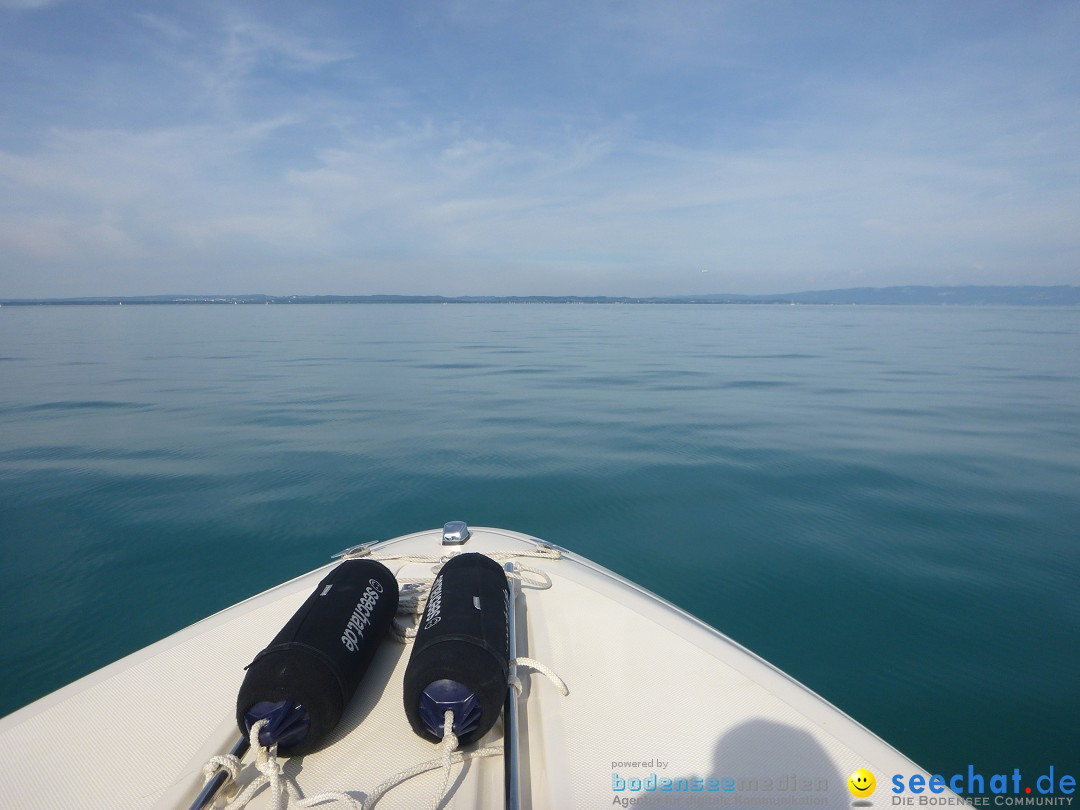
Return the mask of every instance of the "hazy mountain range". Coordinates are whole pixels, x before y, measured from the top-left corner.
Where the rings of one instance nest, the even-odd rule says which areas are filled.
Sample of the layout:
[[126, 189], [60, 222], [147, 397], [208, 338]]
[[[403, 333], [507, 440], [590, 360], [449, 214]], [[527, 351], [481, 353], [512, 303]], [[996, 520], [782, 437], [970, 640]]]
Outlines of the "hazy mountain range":
[[309, 295], [275, 296], [256, 294], [234, 295], [175, 295], [21, 299], [0, 299], [0, 305], [118, 305], [251, 304], [323, 304], [480, 303], [503, 304], [530, 303], [653, 304], [806, 304], [829, 305], [932, 305], [1065, 306], [1080, 305], [1080, 286], [897, 286], [876, 288], [869, 287], [763, 295], [710, 294], [702, 295], [641, 297], [605, 296], [467, 296], [448, 297], [435, 295]]

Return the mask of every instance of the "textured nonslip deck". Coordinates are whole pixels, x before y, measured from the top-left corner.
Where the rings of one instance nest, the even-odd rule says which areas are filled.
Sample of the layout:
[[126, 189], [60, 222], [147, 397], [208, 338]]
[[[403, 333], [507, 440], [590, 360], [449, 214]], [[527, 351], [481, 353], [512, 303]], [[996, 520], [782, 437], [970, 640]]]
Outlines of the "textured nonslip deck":
[[[566, 552], [561, 560], [524, 558], [520, 562], [551, 577], [548, 590], [524, 585], [518, 601], [518, 654], [546, 663], [566, 681], [571, 693], [564, 698], [542, 675], [519, 673], [525, 683], [520, 716], [522, 804], [534, 808], [610, 808], [615, 798], [649, 797], [691, 807], [698, 797], [722, 797], [729, 787], [747, 799], [799, 798], [801, 805], [846, 808], [854, 801], [846, 786], [849, 774], [862, 767], [878, 775], [926, 773], [833, 706], [737, 644], [668, 603], [588, 561]], [[187, 808], [202, 782], [201, 765], [212, 755], [225, 752], [238, 735], [232, 717], [243, 669], [302, 602], [327, 569], [320, 569], [230, 608], [87, 677], [1, 720], [0, 741], [8, 761], [0, 773], [0, 803], [7, 807]], [[306, 795], [344, 790], [361, 799], [387, 777], [438, 755], [437, 747], [412, 733], [402, 706], [401, 683], [410, 648], [389, 640], [383, 644], [327, 748], [284, 762], [284, 769]], [[503, 763], [499, 756], [454, 766], [454, 783], [445, 808], [497, 808], [503, 804]], [[432, 772], [412, 778], [385, 796], [377, 806], [388, 810], [428, 806], [436, 795], [442, 775]], [[534, 549], [536, 539], [503, 530], [475, 529], [462, 551], [507, 552]], [[374, 555], [447, 553], [438, 530], [400, 538], [373, 546]], [[399, 578], [431, 576], [431, 564], [387, 560]], [[477, 746], [502, 744], [501, 721]], [[254, 776], [248, 755], [241, 783]], [[265, 806], [265, 790], [249, 806]]]

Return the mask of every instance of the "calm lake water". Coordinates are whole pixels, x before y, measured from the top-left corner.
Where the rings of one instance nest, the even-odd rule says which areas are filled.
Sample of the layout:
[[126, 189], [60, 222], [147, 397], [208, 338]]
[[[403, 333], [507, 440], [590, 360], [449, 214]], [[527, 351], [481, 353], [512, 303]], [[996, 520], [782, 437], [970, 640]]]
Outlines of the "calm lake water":
[[525, 531], [580, 552], [680, 605], [792, 674], [930, 770], [940, 772], [1078, 772], [1080, 763], [1080, 309], [640, 305], [328, 305], [320, 306], [3, 307], [0, 315], [0, 715], [229, 604], [324, 563], [338, 548], [462, 520]]

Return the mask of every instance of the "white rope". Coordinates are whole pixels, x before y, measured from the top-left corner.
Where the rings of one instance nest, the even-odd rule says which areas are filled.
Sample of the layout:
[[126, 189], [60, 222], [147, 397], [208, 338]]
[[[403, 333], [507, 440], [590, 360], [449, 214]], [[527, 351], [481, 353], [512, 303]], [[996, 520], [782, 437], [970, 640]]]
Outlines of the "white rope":
[[[256, 751], [255, 768], [261, 773], [225, 806], [227, 810], [238, 810], [245, 807], [264, 786], [269, 785], [271, 792], [269, 806], [271, 810], [285, 810], [288, 803], [295, 802], [298, 807], [310, 807], [331, 802], [349, 810], [371, 810], [380, 799], [393, 788], [419, 774], [438, 769], [443, 769], [443, 779], [439, 792], [431, 806], [435, 810], [445, 800], [451, 785], [452, 765], [469, 760], [500, 755], [503, 751], [502, 747], [487, 747], [467, 752], [457, 751], [458, 739], [453, 730], [453, 712], [448, 710], [444, 716], [444, 734], [439, 758], [426, 761], [392, 776], [379, 785], [361, 802], [346, 792], [326, 792], [305, 798], [291, 779], [283, 773], [276, 756], [277, 746], [264, 747], [259, 744], [258, 733], [268, 721], [260, 720], [252, 728], [250, 734], [251, 747]], [[238, 780], [241, 767], [239, 759], [232, 754], [212, 757], [203, 768], [208, 782], [221, 767], [227, 770], [231, 781]]]
[[[368, 556], [375, 560], [384, 561], [391, 560], [433, 564], [432, 577], [412, 577], [399, 581], [399, 599], [396, 614], [392, 619], [389, 631], [392, 638], [402, 644], [411, 644], [415, 639], [420, 618], [424, 613], [431, 588], [442, 565], [456, 554], [438, 555], [372, 555], [368, 547], [360, 546], [348, 551], [346, 559]], [[507, 572], [508, 577], [518, 580], [522, 587], [537, 590], [545, 590], [552, 587], [552, 580], [546, 572], [516, 564], [513, 571]], [[559, 549], [544, 545], [537, 545], [534, 551], [508, 552], [497, 552], [484, 555], [498, 562], [504, 562], [523, 557], [532, 558], [561, 559], [562, 554]]]
[[363, 802], [356, 799], [347, 793], [343, 792], [327, 792], [302, 799], [297, 803], [302, 807], [311, 807], [328, 802], [332, 802], [339, 806], [343, 806], [349, 810], [365, 810]]
[[[559, 676], [550, 668], [537, 660], [525, 657], [516, 657], [511, 663], [516, 666], [528, 668], [536, 671], [546, 676], [559, 691], [564, 696], [568, 696], [569, 690], [563, 679]], [[520, 681], [516, 679], [512, 679], [511, 684], [520, 696], [522, 689]]]
[[[363, 810], [371, 810], [380, 799], [393, 788], [413, 777], [423, 773], [445, 767], [445, 758], [441, 757], [436, 759], [429, 760], [392, 776], [375, 788], [369, 795], [363, 806]], [[470, 760], [501, 755], [503, 751], [501, 746], [483, 748], [465, 752], [461, 751], [454, 751], [449, 758], [451, 765]], [[444, 797], [439, 797], [437, 804], [442, 801]]]
[[451, 758], [458, 745], [458, 739], [453, 730], [453, 723], [454, 715], [452, 710], [447, 710], [444, 714], [444, 723], [442, 748], [443, 756], [443, 781], [438, 796], [432, 805], [431, 810], [437, 810], [438, 806], [446, 795], [449, 789], [452, 764]]
[[289, 782], [283, 778], [276, 757], [277, 747], [276, 743], [268, 748], [261, 745], [259, 741], [259, 732], [269, 722], [265, 718], [256, 722], [249, 731], [250, 746], [256, 753], [255, 767], [261, 775], [254, 779], [226, 806], [230, 808], [241, 808], [247, 805], [258, 791], [268, 783], [271, 788], [271, 800], [270, 807], [274, 810], [284, 809], [285, 793], [288, 789]]
[[[527, 587], [536, 590], [546, 590], [552, 588], [552, 582], [550, 576], [545, 572], [541, 570], [529, 568], [516, 564], [513, 572], [507, 572], [508, 576], [518, 580], [523, 587]], [[531, 575], [527, 578], [526, 574]]]
[[394, 640], [402, 644], [409, 644], [413, 642], [417, 631], [415, 627], [407, 624], [397, 617], [393, 617], [391, 621], [389, 631]]
[[223, 770], [227, 773], [225, 782], [220, 783], [222, 788], [240, 779], [240, 771], [244, 767], [238, 756], [234, 754], [223, 754], [208, 759], [203, 767], [203, 785], [208, 784], [217, 774], [218, 770]]
[[[346, 550], [339, 557], [343, 560], [368, 557], [381, 561], [394, 560], [406, 562], [429, 563], [443, 563], [460, 552], [453, 552], [441, 555], [430, 555], [379, 553], [372, 553], [372, 549], [365, 545], [359, 545]], [[501, 552], [493, 552], [485, 554], [497, 562], [504, 562], [519, 558], [528, 557], [555, 560], [562, 558], [562, 553], [560, 549], [546, 544], [537, 543], [531, 551]]]
[[[227, 801], [226, 808], [232, 810], [245, 807], [264, 786], [269, 784], [271, 793], [269, 807], [273, 810], [284, 810], [290, 800], [295, 801], [298, 807], [308, 807], [331, 802], [350, 810], [364, 810], [363, 804], [345, 792], [328, 792], [305, 798], [290, 778], [284, 774], [277, 760], [277, 744], [267, 747], [259, 744], [259, 733], [268, 721], [264, 718], [253, 725], [249, 737], [251, 748], [256, 751], [255, 769], [261, 773], [239, 793]], [[213, 777], [219, 768], [225, 769], [230, 776], [225, 785], [238, 780], [241, 768], [240, 759], [234, 755], [213, 756], [203, 768], [207, 783]]]
[[[400, 597], [396, 614], [391, 620], [389, 631], [393, 639], [403, 644], [410, 644], [414, 641], [417, 631], [417, 625], [426, 607], [429, 592], [435, 578], [424, 580], [412, 580], [398, 585], [404, 596]], [[506, 574], [520, 581], [524, 586], [539, 590], [549, 589], [552, 585], [550, 577], [542, 571], [519, 566], [513, 571]]]
[[453, 730], [453, 711], [447, 710], [444, 715], [444, 732], [441, 750], [442, 754], [439, 758], [426, 761], [390, 777], [374, 789], [367, 798], [362, 810], [372, 810], [377, 802], [392, 789], [416, 775], [441, 768], [443, 772], [443, 782], [437, 795], [431, 806], [432, 810], [436, 810], [445, 799], [450, 789], [452, 765], [469, 760], [500, 755], [504, 752], [502, 747], [487, 747], [468, 752], [457, 751], [458, 739]]

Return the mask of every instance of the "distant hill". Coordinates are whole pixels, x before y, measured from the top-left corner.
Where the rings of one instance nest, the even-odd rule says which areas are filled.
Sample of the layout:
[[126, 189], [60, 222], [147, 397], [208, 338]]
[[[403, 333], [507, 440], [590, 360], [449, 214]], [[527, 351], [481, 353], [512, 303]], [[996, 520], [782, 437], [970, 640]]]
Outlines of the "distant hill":
[[877, 288], [871, 287], [765, 295], [710, 294], [693, 296], [630, 297], [610, 296], [468, 296], [448, 297], [433, 295], [298, 296], [238, 295], [177, 295], [20, 299], [0, 299], [0, 305], [26, 306], [43, 305], [196, 305], [233, 304], [237, 305], [344, 304], [446, 303], [525, 304], [577, 303], [584, 304], [783, 304], [856, 305], [1071, 306], [1080, 305], [1080, 286], [898, 286]]
[[[1080, 304], [1080, 286], [898, 286], [878, 288], [855, 288], [748, 297], [747, 300], [766, 302], [790, 302], [812, 304], [916, 305], [988, 305], [1063, 306]], [[726, 300], [731, 296], [720, 296]]]

